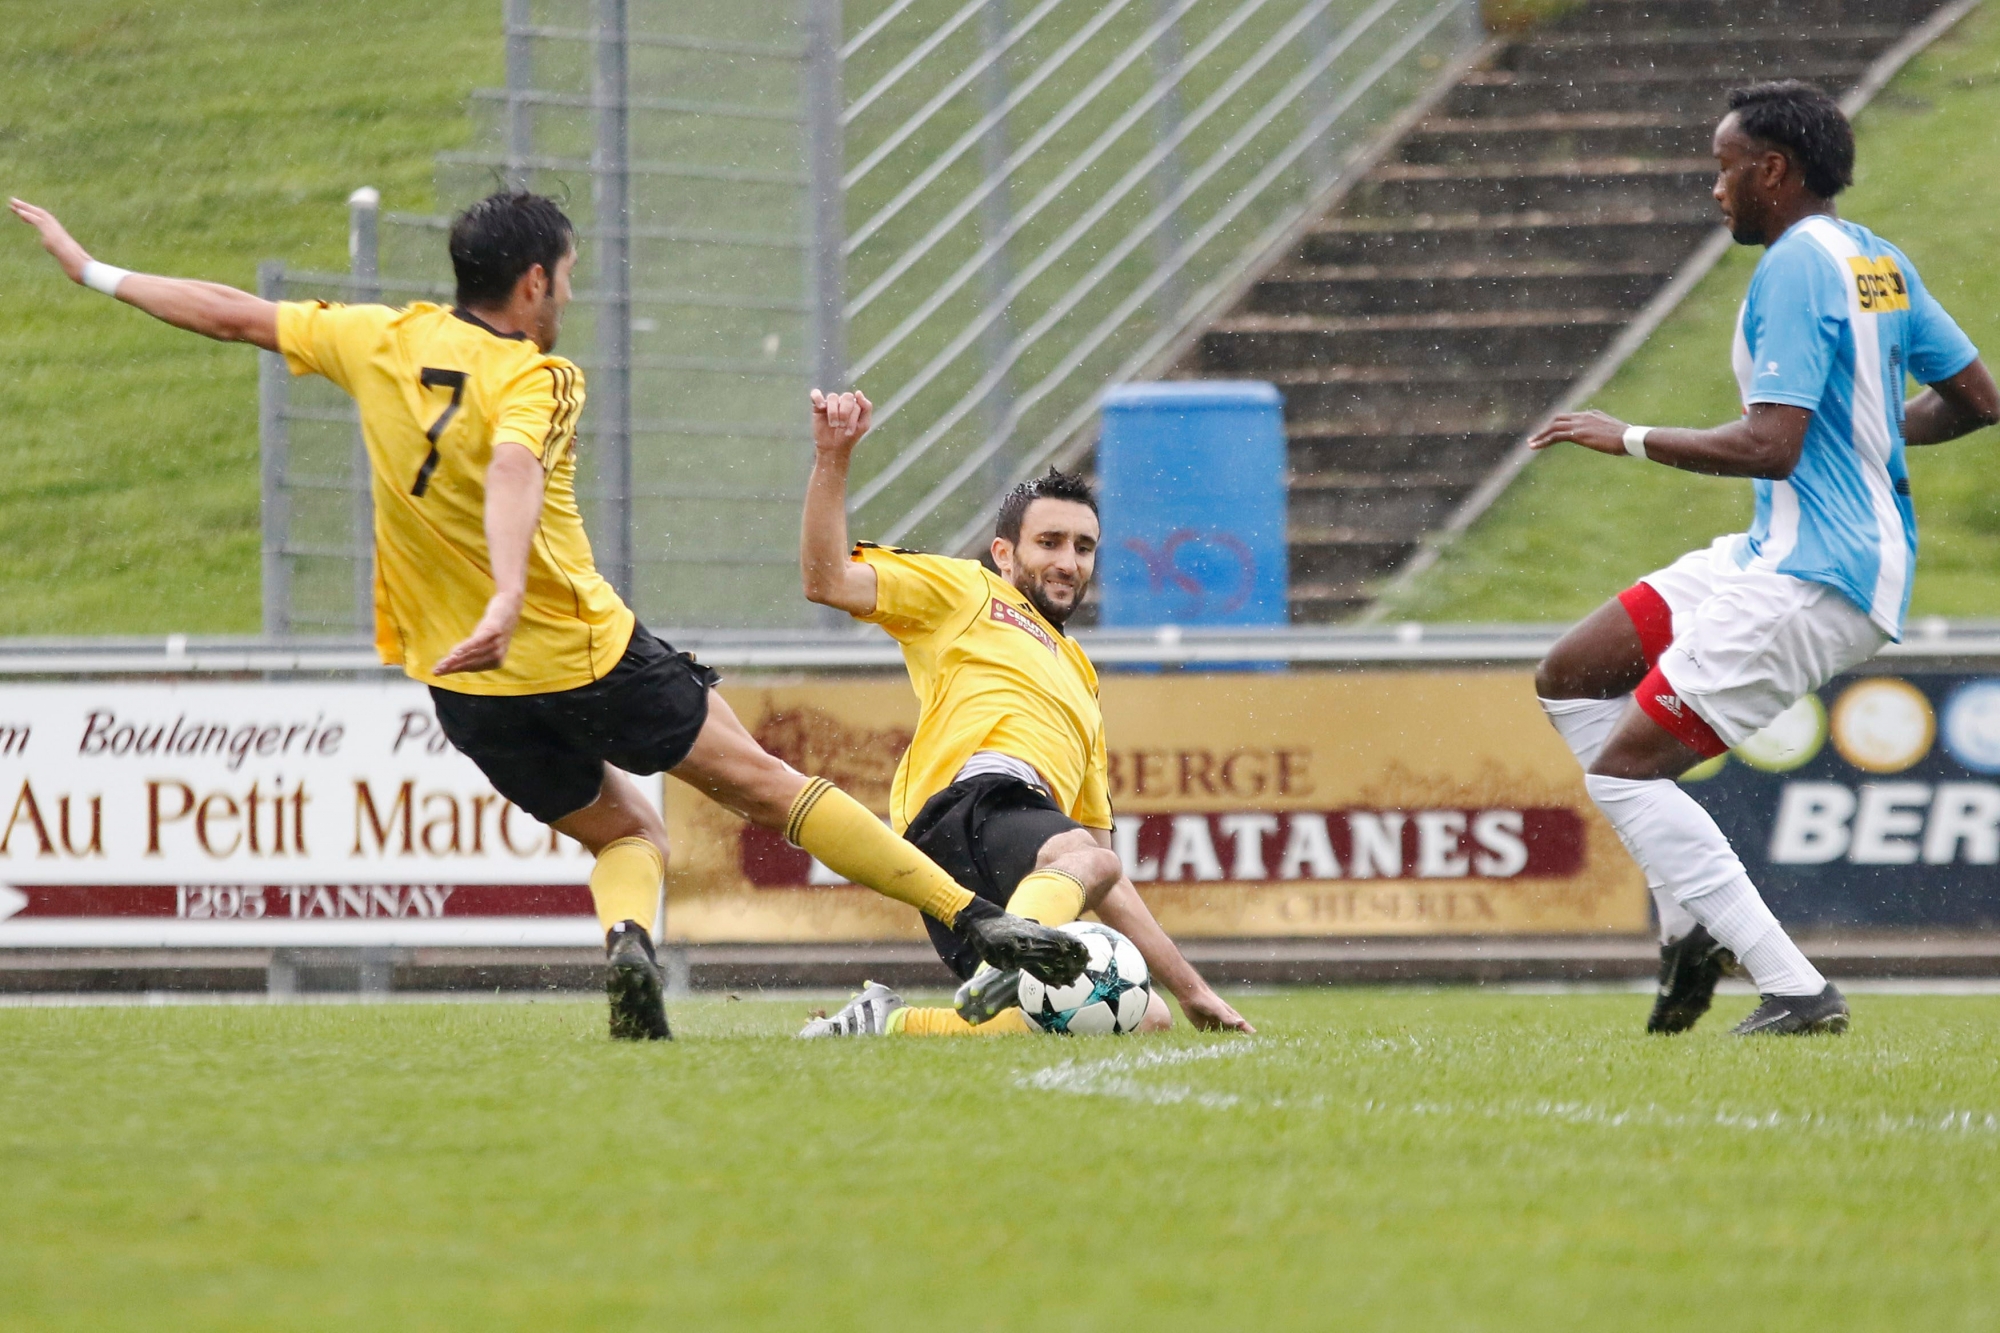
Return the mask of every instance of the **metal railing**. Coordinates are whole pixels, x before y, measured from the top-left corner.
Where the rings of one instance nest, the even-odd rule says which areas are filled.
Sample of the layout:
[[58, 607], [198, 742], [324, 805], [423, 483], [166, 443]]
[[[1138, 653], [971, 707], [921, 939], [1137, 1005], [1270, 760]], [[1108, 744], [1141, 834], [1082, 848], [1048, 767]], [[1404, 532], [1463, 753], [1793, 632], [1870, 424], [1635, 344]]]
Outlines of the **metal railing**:
[[[858, 528], [886, 540], [959, 550], [979, 533], [998, 491], [1053, 459], [1069, 463], [1086, 448], [1098, 401], [1111, 385], [1165, 369], [1251, 265], [1316, 209], [1386, 122], [1478, 37], [1475, 7], [1450, 0], [1105, 0], [1091, 7], [1044, 0], [1017, 15], [994, 0], [970, 0], [906, 54], [887, 65], [847, 108], [848, 274], [852, 291], [842, 311], [855, 352], [849, 375], [877, 393], [878, 464], [852, 493]], [[967, 32], [960, 61], [923, 84], [913, 59], [955, 32]], [[854, 70], [897, 30], [864, 31], [841, 52]], [[998, 7], [1005, 16], [972, 38], [970, 16]]]
[[[861, 385], [877, 403], [877, 433], [856, 462], [856, 535], [960, 550], [1014, 478], [1082, 455], [1101, 393], [1120, 381], [1164, 372], [1261, 258], [1320, 208], [1393, 118], [1478, 39], [1476, 0], [846, 0], [525, 0], [504, 0], [507, 87], [476, 94], [477, 145], [438, 157], [438, 200], [445, 213], [505, 183], [563, 197], [581, 231], [580, 291], [560, 348], [587, 372], [579, 484], [600, 567], [650, 620], [743, 630], [813, 624], [795, 588], [796, 516], [809, 461], [803, 407], [806, 387]], [[267, 633], [366, 631], [365, 505], [350, 411], [265, 371]], [[441, 215], [390, 214], [349, 275], [266, 274], [275, 294], [402, 298], [448, 292]]]
[[[1075, 637], [1094, 662], [1102, 669], [1229, 669], [1278, 663], [1305, 669], [1477, 666], [1526, 668], [1543, 658], [1569, 626], [1548, 624], [1437, 625], [1409, 623], [1369, 627], [1277, 627], [1266, 629], [1167, 626], [1154, 630], [1084, 630]], [[402, 669], [382, 666], [373, 651], [347, 641], [174, 636], [165, 639], [0, 639], [0, 679], [82, 676], [161, 677], [235, 675], [396, 677]], [[659, 636], [725, 672], [903, 670], [900, 646], [871, 626], [837, 631], [727, 631], [658, 627]], [[1886, 646], [1877, 660], [1885, 670], [1977, 664], [1982, 672], [2000, 660], [2000, 621], [1923, 618], [1912, 624], [1904, 641]]]

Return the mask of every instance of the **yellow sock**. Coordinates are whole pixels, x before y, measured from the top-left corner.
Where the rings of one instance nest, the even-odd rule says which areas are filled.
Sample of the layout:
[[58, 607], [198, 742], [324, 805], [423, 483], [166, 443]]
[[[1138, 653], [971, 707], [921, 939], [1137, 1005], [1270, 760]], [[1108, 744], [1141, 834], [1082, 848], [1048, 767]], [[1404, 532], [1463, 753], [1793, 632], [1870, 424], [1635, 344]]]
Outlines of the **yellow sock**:
[[787, 840], [848, 880], [915, 907], [949, 927], [973, 896], [913, 845], [890, 831], [875, 815], [825, 779], [813, 779], [794, 801], [784, 833]]
[[1007, 903], [1008, 912], [1055, 928], [1076, 921], [1083, 911], [1085, 892], [1083, 884], [1067, 872], [1055, 869], [1041, 869], [1033, 872], [1021, 879]]
[[605, 847], [598, 855], [588, 882], [600, 923], [606, 932], [623, 920], [633, 920], [650, 933], [655, 929], [665, 866], [658, 848], [645, 838], [635, 836], [616, 840]]
[[1007, 1009], [986, 1022], [976, 1025], [970, 1024], [951, 1008], [923, 1008], [906, 1006], [889, 1016], [888, 1033], [915, 1036], [981, 1036], [1023, 1034], [1037, 1031], [1018, 1007]]

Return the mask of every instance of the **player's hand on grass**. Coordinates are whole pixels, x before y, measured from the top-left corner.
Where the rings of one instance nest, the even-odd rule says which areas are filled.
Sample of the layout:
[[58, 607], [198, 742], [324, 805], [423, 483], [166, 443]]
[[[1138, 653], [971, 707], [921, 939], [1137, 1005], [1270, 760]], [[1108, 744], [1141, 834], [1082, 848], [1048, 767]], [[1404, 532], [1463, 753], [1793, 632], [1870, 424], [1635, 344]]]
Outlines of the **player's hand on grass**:
[[826, 394], [815, 388], [810, 393], [813, 437], [816, 449], [843, 455], [849, 453], [872, 426], [872, 404], [862, 392]]
[[63, 268], [72, 281], [82, 283], [85, 268], [92, 258], [67, 232], [57, 219], [46, 210], [17, 198], [9, 198], [9, 207], [15, 215], [38, 231], [43, 246]]
[[1188, 1020], [1196, 1029], [1206, 1031], [1232, 1030], [1254, 1035], [1255, 1028], [1215, 992], [1205, 989], [1200, 993], [1181, 998], [1181, 1007]]
[[497, 594], [490, 601], [482, 619], [469, 636], [444, 655], [432, 670], [437, 676], [497, 669], [504, 663], [512, 636], [518, 624], [522, 606], [522, 597]]
[[1599, 411], [1558, 414], [1530, 439], [1529, 448], [1541, 451], [1559, 442], [1570, 442], [1603, 453], [1617, 455], [1625, 455], [1624, 434], [1627, 424]]

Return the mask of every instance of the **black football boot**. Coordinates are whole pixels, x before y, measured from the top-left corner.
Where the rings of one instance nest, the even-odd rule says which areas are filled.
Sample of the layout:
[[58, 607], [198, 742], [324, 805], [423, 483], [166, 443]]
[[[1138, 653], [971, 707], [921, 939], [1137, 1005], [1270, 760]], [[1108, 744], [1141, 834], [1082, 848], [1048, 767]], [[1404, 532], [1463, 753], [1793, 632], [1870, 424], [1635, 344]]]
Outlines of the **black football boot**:
[[955, 924], [965, 932], [981, 960], [1002, 971], [1021, 968], [1049, 985], [1066, 986], [1081, 975], [1089, 959], [1088, 949], [1078, 937], [1007, 912], [989, 901], [975, 897], [958, 915]]
[[1718, 982], [1735, 964], [1734, 955], [1715, 940], [1705, 927], [1697, 924], [1689, 934], [1662, 947], [1657, 996], [1646, 1026], [1647, 1033], [1679, 1033], [1690, 1029], [1710, 1008]]
[[1732, 1030], [1735, 1036], [1841, 1034], [1850, 1028], [1850, 1010], [1843, 996], [1833, 984], [1829, 983], [1815, 996], [1791, 996], [1763, 995], [1758, 1007]]
[[609, 1003], [609, 1034], [613, 1040], [643, 1041], [672, 1039], [664, 1007], [664, 983], [648, 932], [634, 921], [621, 921], [607, 933], [606, 991]]

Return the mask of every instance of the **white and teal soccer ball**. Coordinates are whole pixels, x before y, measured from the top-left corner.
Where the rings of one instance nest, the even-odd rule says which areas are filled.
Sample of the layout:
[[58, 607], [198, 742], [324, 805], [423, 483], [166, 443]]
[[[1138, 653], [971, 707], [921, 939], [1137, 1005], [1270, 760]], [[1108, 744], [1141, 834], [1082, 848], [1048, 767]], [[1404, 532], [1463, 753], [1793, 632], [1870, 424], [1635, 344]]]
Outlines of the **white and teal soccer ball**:
[[1060, 928], [1083, 941], [1091, 957], [1082, 974], [1068, 986], [1051, 986], [1024, 972], [1018, 989], [1021, 1008], [1031, 1023], [1048, 1032], [1089, 1035], [1122, 1034], [1136, 1031], [1146, 1013], [1152, 991], [1146, 961], [1129, 939], [1109, 927], [1093, 922], [1075, 922]]

